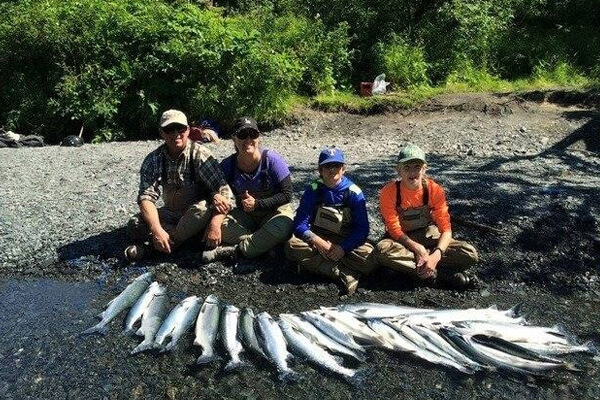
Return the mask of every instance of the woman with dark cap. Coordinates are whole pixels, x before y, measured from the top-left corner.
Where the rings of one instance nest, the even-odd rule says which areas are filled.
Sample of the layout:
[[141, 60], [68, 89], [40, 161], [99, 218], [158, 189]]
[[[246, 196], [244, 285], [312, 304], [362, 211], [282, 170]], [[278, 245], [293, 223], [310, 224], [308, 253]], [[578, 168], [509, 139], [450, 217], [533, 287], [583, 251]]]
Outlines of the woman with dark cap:
[[226, 178], [236, 197], [237, 206], [224, 221], [216, 237], [207, 237], [207, 244], [214, 249], [203, 252], [203, 261], [207, 263], [220, 259], [242, 257], [253, 258], [268, 251], [276, 245], [285, 241], [291, 236], [293, 213], [290, 203], [293, 193], [291, 177], [288, 164], [276, 151], [259, 147], [260, 133], [256, 121], [251, 117], [244, 117], [236, 120], [233, 136], [235, 153], [221, 161], [221, 167]]

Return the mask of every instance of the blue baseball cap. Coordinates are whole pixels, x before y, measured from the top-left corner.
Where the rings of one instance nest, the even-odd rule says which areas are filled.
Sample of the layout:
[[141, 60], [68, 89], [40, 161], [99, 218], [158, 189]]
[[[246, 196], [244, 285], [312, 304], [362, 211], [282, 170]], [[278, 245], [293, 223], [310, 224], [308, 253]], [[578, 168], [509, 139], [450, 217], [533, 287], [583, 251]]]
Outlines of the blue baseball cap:
[[345, 163], [343, 151], [338, 148], [327, 148], [322, 150], [319, 156], [319, 165], [324, 165], [330, 163]]

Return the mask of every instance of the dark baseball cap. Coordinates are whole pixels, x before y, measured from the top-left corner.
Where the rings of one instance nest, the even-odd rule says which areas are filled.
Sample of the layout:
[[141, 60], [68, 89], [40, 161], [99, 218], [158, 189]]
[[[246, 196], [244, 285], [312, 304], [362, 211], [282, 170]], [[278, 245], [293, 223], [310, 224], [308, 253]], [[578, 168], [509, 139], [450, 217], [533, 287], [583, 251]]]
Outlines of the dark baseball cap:
[[234, 134], [236, 134], [243, 130], [248, 129], [250, 129], [260, 133], [256, 120], [254, 118], [246, 116], [247, 117], [242, 117], [236, 120], [234, 126]]

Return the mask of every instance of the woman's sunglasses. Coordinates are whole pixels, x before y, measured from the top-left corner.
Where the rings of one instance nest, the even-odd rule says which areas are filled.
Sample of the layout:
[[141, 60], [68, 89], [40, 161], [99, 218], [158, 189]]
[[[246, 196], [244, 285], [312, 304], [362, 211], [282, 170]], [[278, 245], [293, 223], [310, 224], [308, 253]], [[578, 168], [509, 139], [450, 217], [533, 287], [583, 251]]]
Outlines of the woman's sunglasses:
[[239, 132], [235, 135], [239, 140], [253, 139], [257, 139], [259, 137], [259, 133], [255, 130], [251, 129], [247, 129]]

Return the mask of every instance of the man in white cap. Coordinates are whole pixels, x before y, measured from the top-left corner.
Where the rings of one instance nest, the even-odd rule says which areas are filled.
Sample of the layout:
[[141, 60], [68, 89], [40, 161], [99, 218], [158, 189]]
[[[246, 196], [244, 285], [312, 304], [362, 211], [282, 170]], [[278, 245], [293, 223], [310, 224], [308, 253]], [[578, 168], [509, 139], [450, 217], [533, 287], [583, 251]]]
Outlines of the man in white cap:
[[[185, 114], [178, 110], [168, 110], [161, 115], [159, 131], [164, 143], [145, 158], [140, 171], [140, 184], [138, 196], [139, 213], [130, 220], [128, 225], [130, 237], [142, 243], [129, 246], [125, 251], [125, 258], [131, 261], [139, 261], [152, 250], [168, 254], [187, 240], [201, 233], [206, 229], [205, 238], [207, 246], [213, 247], [221, 243], [221, 224], [225, 216], [235, 203], [231, 189], [227, 184], [219, 164], [206, 147], [189, 139], [190, 128]], [[156, 203], [162, 195], [164, 206], [158, 209]]]

